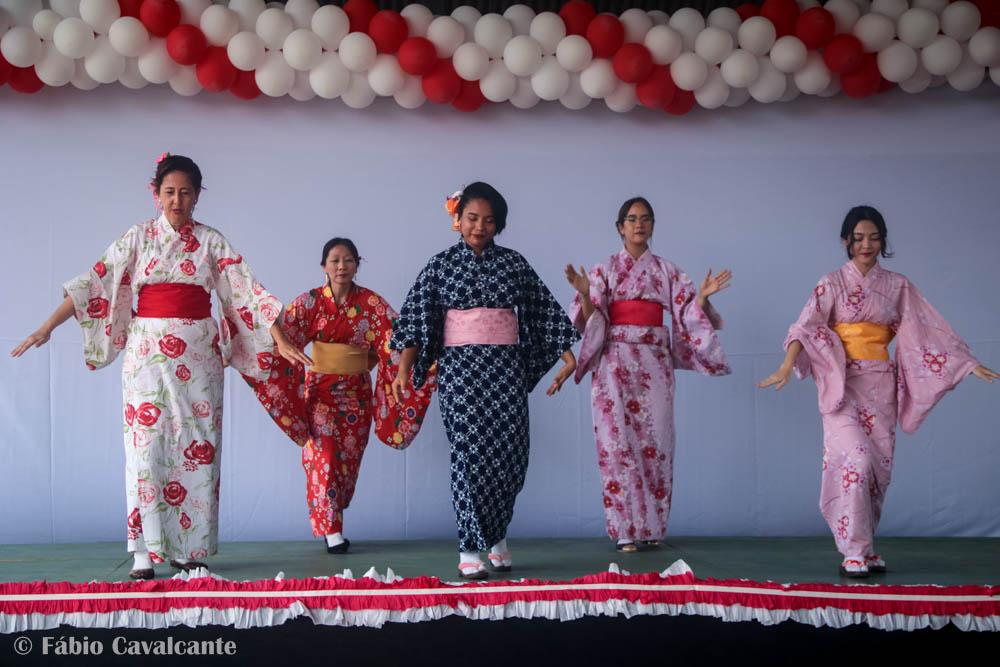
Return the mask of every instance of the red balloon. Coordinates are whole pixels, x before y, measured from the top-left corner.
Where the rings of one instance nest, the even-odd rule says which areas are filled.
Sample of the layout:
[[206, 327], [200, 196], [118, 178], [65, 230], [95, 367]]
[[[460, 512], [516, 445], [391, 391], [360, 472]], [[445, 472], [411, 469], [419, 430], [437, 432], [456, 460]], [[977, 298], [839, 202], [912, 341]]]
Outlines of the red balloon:
[[795, 35], [810, 49], [817, 49], [822, 48], [828, 44], [835, 34], [835, 19], [829, 11], [821, 7], [812, 7], [801, 13], [796, 22], [795, 29]]
[[859, 39], [853, 35], [845, 34], [839, 34], [834, 37], [825, 48], [823, 55], [825, 63], [832, 72], [843, 75], [857, 70], [864, 62], [864, 53], [863, 46]]
[[797, 20], [800, 14], [800, 10], [796, 0], [766, 0], [761, 7], [760, 16], [768, 19], [774, 24], [776, 31], [778, 37], [794, 34]]
[[176, 0], [143, 0], [140, 9], [140, 19], [151, 35], [166, 38], [170, 32], [180, 24], [181, 16], [181, 10]]
[[616, 76], [627, 83], [637, 83], [647, 78], [652, 71], [653, 67], [652, 55], [644, 45], [636, 43], [629, 43], [624, 45], [615, 53], [612, 63]]
[[672, 100], [663, 107], [668, 114], [679, 116], [684, 115], [691, 111], [695, 105], [696, 101], [694, 92], [678, 89]]
[[347, 0], [343, 7], [343, 9], [348, 16], [351, 32], [367, 32], [370, 23], [372, 19], [379, 11], [376, 3], [372, 0]]
[[1000, 28], [1000, 3], [995, 0], [971, 0], [977, 6], [980, 11], [981, 17], [981, 27], [995, 27]]
[[26, 68], [12, 67], [8, 82], [11, 88], [20, 93], [31, 94], [36, 93], [43, 88], [45, 84], [38, 77], [34, 67], [32, 66]]
[[123, 17], [129, 17], [140, 18], [140, 10], [143, 0], [119, 0], [120, 14]]
[[232, 94], [241, 99], [247, 100], [251, 100], [261, 95], [261, 92], [257, 84], [254, 71], [238, 71], [234, 82], [229, 89]]
[[871, 96], [878, 92], [882, 79], [877, 63], [877, 56], [873, 53], [865, 53], [862, 58], [862, 64], [858, 68], [847, 74], [841, 76], [842, 89], [847, 96], [860, 99]]
[[760, 6], [752, 3], [745, 3], [735, 8], [735, 10], [739, 15], [742, 21], [745, 21], [752, 17], [760, 15], [761, 10]]
[[644, 106], [651, 108], [661, 108], [670, 103], [677, 91], [676, 85], [671, 77], [667, 66], [657, 65], [652, 68], [651, 74], [647, 78], [636, 85], [636, 93], [638, 101]]
[[895, 88], [895, 84], [885, 79], [880, 76], [881, 80], [877, 92], [880, 94], [891, 90]]
[[458, 110], [465, 112], [472, 112], [477, 110], [484, 105], [487, 101], [482, 92], [478, 81], [468, 81], [462, 80], [460, 86], [460, 90], [457, 96], [451, 104]]
[[611, 58], [624, 43], [624, 26], [618, 18], [611, 14], [604, 13], [597, 16], [591, 21], [586, 30], [586, 38], [590, 44], [595, 58]]
[[230, 60], [225, 47], [213, 46], [207, 50], [203, 59], [196, 65], [196, 76], [198, 80], [205, 89], [214, 92], [221, 92], [229, 88], [235, 82], [238, 72]]
[[461, 90], [462, 81], [456, 72], [450, 59], [439, 59], [430, 73], [422, 78], [422, 88], [426, 96], [430, 101], [440, 104], [450, 104], [457, 98]]
[[584, 0], [568, 0], [561, 8], [558, 12], [566, 27], [566, 35], [585, 35], [588, 27], [590, 23], [597, 15], [595, 8], [588, 2]]
[[424, 37], [409, 37], [400, 45], [397, 56], [400, 67], [405, 72], [412, 75], [424, 76], [430, 73], [438, 62], [435, 45]]
[[166, 48], [172, 59], [179, 64], [188, 66], [197, 64], [205, 55], [209, 45], [204, 34], [198, 27], [187, 24], [182, 24], [171, 30], [166, 39]]
[[397, 12], [390, 10], [381, 10], [373, 16], [368, 27], [368, 31], [377, 48], [377, 52], [392, 54], [397, 52], [408, 34], [408, 26], [404, 18]]
[[0, 86], [4, 85], [9, 79], [13, 69], [13, 67], [0, 53]]

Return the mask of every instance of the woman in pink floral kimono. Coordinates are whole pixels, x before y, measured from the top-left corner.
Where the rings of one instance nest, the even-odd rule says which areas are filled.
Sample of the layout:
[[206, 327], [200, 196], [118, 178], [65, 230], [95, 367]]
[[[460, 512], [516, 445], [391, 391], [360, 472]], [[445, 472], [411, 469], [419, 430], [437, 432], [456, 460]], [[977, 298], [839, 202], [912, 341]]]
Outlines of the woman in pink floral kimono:
[[[151, 184], [162, 215], [131, 228], [109, 248], [91, 270], [64, 284], [65, 299], [45, 323], [11, 352], [16, 357], [46, 342], [55, 328], [74, 315], [83, 329], [85, 362], [90, 370], [107, 366], [124, 350], [122, 373], [124, 404], [128, 549], [135, 556], [131, 579], [152, 579], [153, 565], [169, 559], [173, 567], [186, 570], [205, 566], [196, 560], [217, 552], [217, 542], [224, 359], [240, 372], [262, 379], [269, 373], [258, 361], [277, 347], [282, 356], [297, 361], [307, 361], [302, 352], [289, 344], [275, 324], [283, 305], [263, 288], [243, 259], [218, 231], [191, 218], [201, 187], [201, 171], [190, 158], [163, 154]], [[211, 314], [210, 290], [218, 293], [223, 323], [221, 332]], [[133, 294], [139, 298], [133, 313]]]
[[[843, 557], [839, 572], [846, 577], [863, 577], [886, 570], [885, 562], [874, 549], [874, 536], [891, 476], [897, 418], [904, 432], [914, 433], [937, 402], [971, 372], [990, 383], [1000, 375], [979, 364], [964, 341], [904, 276], [882, 269], [877, 257], [888, 257], [886, 224], [879, 211], [869, 206], [856, 206], [849, 211], [840, 230], [849, 260], [842, 268], [823, 277], [786, 337], [786, 357], [778, 369], [758, 385], [779, 389], [787, 383], [793, 370], [800, 378], [812, 374], [816, 381], [824, 431], [824, 445], [820, 507]], [[890, 360], [888, 344], [896, 338], [895, 361]]]
[[[579, 383], [585, 373], [592, 372], [592, 409], [608, 534], [623, 552], [638, 551], [637, 543], [653, 547], [665, 536], [671, 503], [675, 438], [673, 407], [675, 369], [693, 370], [716, 377], [731, 373], [716, 333], [723, 323], [707, 298], [730, 285], [731, 273], [727, 270], [713, 276], [710, 270], [697, 292], [689, 278], [676, 266], [649, 251], [655, 219], [649, 202], [640, 196], [626, 201], [619, 210], [616, 226], [625, 248], [591, 270], [588, 276], [582, 266], [579, 273], [569, 264], [565, 276], [577, 291], [570, 316], [583, 337], [575, 379]], [[665, 314], [671, 321], [666, 327]]]

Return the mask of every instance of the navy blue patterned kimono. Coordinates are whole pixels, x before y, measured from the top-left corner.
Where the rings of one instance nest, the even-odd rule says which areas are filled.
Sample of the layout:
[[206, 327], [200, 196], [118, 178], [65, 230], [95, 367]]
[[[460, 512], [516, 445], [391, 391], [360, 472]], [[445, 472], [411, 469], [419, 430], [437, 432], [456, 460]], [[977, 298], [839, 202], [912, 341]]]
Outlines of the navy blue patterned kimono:
[[[463, 240], [432, 258], [418, 276], [395, 322], [391, 348], [419, 347], [414, 369], [414, 385], [420, 388], [431, 365], [437, 360], [440, 402], [444, 424], [451, 447], [451, 483], [461, 551], [486, 550], [504, 538], [512, 517], [515, 499], [525, 480], [529, 450], [528, 393], [579, 337], [561, 306], [520, 253], [491, 243], [478, 257]], [[518, 345], [474, 345], [443, 347], [444, 319], [447, 309], [510, 308], [517, 313], [519, 341]]]

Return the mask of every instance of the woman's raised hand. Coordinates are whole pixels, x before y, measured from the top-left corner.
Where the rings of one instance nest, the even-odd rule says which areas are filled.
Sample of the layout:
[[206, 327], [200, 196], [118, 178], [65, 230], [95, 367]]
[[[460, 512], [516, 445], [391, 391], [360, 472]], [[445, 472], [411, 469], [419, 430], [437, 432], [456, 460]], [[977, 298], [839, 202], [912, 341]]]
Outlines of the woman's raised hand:
[[590, 284], [585, 268], [580, 265], [579, 274], [571, 264], [567, 264], [565, 268], [565, 273], [567, 280], [574, 288], [578, 292], [583, 296], [589, 296]]
[[715, 294], [727, 288], [731, 285], [732, 271], [725, 269], [713, 277], [711, 268], [710, 269], [700, 285], [699, 292], [700, 299], [706, 299]]

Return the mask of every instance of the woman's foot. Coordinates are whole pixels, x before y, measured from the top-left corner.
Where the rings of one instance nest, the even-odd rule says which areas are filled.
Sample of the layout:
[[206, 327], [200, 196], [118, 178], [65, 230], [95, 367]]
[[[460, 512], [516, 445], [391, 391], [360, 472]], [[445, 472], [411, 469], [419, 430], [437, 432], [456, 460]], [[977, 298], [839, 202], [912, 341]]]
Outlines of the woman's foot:
[[169, 565], [173, 568], [185, 571], [192, 571], [202, 567], [206, 569], [209, 567], [204, 563], [199, 561], [189, 560], [181, 558], [174, 559], [169, 559]]
[[863, 557], [855, 556], [844, 558], [839, 568], [839, 572], [841, 576], [849, 578], [867, 578], [870, 573], [869, 569]]
[[129, 573], [129, 578], [133, 580], [150, 580], [154, 578], [155, 574], [151, 558], [147, 551], [135, 551], [133, 554], [133, 567]]
[[460, 577], [464, 579], [477, 580], [487, 579], [489, 575], [482, 560], [477, 562], [460, 562], [458, 566]]
[[512, 568], [512, 558], [506, 543], [505, 537], [492, 547], [488, 555], [489, 562], [492, 569], [497, 572], [509, 572]]
[[662, 545], [660, 540], [644, 540], [639, 542], [642, 548], [658, 548]]
[[627, 553], [634, 553], [638, 551], [638, 547], [633, 541], [629, 540], [618, 540], [616, 544], [616, 550], [620, 552]]
[[875, 573], [879, 574], [884, 573], [887, 571], [886, 563], [879, 554], [871, 554], [865, 557], [865, 563], [870, 573]]
[[132, 569], [128, 575], [130, 579], [139, 581], [150, 580], [154, 579], [155, 575], [153, 568], [143, 568], [141, 569]]
[[329, 534], [325, 536], [327, 553], [332, 554], [344, 554], [348, 552], [350, 545], [350, 540], [344, 537], [341, 533], [337, 532], [338, 533]]

